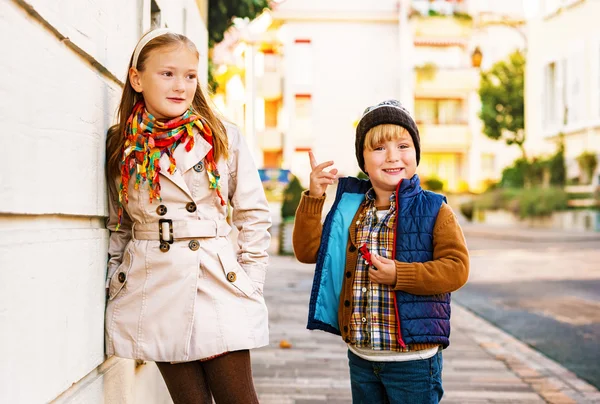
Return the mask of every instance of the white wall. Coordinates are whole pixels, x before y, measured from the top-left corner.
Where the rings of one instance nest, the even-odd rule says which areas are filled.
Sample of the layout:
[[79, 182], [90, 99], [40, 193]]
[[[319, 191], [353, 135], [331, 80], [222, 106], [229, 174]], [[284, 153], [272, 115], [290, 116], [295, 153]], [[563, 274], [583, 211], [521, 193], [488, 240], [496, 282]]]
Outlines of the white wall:
[[[600, 2], [593, 0], [587, 0], [563, 9], [559, 14], [549, 15], [540, 14], [528, 25], [529, 37], [528, 56], [525, 79], [527, 148], [532, 153], [553, 153], [555, 148], [556, 135], [561, 132], [565, 133], [566, 154], [570, 177], [575, 176], [578, 170], [574, 159], [585, 150], [600, 153], [600, 31], [596, 16], [600, 14]], [[557, 101], [557, 117], [554, 124], [548, 124], [544, 117], [543, 107], [547, 98], [544, 92], [544, 70], [547, 65], [555, 61], [559, 67], [557, 73], [557, 90], [559, 94]], [[564, 77], [562, 73], [562, 63], [565, 59], [567, 64], [566, 106], [572, 112], [576, 112], [576, 117], [570, 116], [567, 124], [563, 125], [563, 93]], [[578, 97], [573, 96], [573, 80], [577, 79]]]
[[[281, 4], [274, 15], [276, 19], [281, 8], [286, 13], [286, 22], [280, 34], [284, 44], [285, 64], [284, 103], [289, 111], [289, 122], [282, 126], [287, 127], [284, 163], [307, 187], [310, 168], [305, 152], [295, 153], [297, 124], [294, 120], [295, 93], [312, 94], [312, 119], [310, 123], [313, 150], [318, 161], [333, 160], [342, 175], [355, 175], [359, 172], [354, 149], [355, 129], [354, 125], [366, 107], [389, 98], [398, 98], [400, 93], [398, 15], [394, 2], [379, 2], [373, 5], [357, 1], [309, 2], [289, 0]], [[310, 84], [300, 83], [294, 73], [298, 68], [294, 55], [297, 48], [293, 42], [297, 39], [310, 39], [310, 58], [300, 69], [308, 69], [309, 73], [300, 76], [310, 78]], [[379, 12], [387, 16], [384, 20], [374, 21], [369, 18], [361, 19], [356, 15]], [[344, 12], [352, 12], [357, 14], [341, 16]]]
[[[104, 365], [104, 283], [106, 268], [108, 232], [103, 225], [107, 213], [104, 176], [105, 132], [113, 122], [120, 93], [120, 79], [124, 78], [131, 53], [149, 16], [142, 13], [150, 7], [138, 8], [142, 2], [72, 0], [59, 2], [2, 0], [0, 4], [0, 112], [0, 138], [4, 152], [0, 167], [0, 330], [0, 403], [38, 403], [50, 401], [64, 393], [76, 402], [150, 402], [144, 385], [158, 386], [160, 392], [150, 395], [155, 402], [167, 400], [160, 379], [150, 363], [134, 369], [133, 362], [111, 359], [112, 366]], [[206, 31], [194, 0], [164, 3], [164, 21], [177, 30], [176, 8], [187, 6], [191, 39], [205, 41]], [[110, 372], [122, 376], [105, 379]]]

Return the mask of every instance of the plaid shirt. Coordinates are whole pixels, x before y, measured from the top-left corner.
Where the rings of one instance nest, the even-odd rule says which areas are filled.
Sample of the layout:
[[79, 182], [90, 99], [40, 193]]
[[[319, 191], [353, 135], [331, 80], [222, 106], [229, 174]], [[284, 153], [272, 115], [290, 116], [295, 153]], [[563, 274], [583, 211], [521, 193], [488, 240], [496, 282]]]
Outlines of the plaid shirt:
[[[352, 290], [354, 301], [354, 305], [350, 325], [351, 338], [357, 347], [369, 348], [377, 350], [403, 351], [397, 340], [397, 333], [393, 289], [388, 285], [373, 283], [369, 280], [368, 271], [368, 266], [363, 258], [359, 256]], [[394, 230], [396, 221], [396, 206], [395, 193], [390, 198], [390, 209], [379, 219], [375, 205], [375, 192], [371, 188], [366, 195], [366, 199], [362, 207], [363, 213], [356, 225], [356, 243], [358, 247], [365, 243], [371, 252], [387, 258], [392, 259]]]

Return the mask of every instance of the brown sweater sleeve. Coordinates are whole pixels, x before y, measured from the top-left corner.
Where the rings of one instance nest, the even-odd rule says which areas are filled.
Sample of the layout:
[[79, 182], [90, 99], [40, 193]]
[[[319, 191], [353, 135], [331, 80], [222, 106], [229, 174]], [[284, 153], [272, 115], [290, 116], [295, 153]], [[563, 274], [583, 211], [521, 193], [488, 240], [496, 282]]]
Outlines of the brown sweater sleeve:
[[292, 244], [295, 255], [298, 260], [303, 263], [316, 263], [322, 231], [322, 222], [321, 224], [322, 211], [325, 200], [325, 196], [319, 197], [313, 197], [308, 195], [308, 191], [304, 191], [302, 195], [301, 200], [296, 212], [292, 240]]
[[434, 228], [433, 241], [434, 252], [432, 261], [421, 263], [407, 263], [396, 261], [397, 278], [395, 289], [418, 295], [430, 295], [451, 292], [457, 290], [465, 284], [468, 278], [469, 270], [469, 256], [465, 239], [457, 219], [449, 205], [444, 203], [440, 209]]

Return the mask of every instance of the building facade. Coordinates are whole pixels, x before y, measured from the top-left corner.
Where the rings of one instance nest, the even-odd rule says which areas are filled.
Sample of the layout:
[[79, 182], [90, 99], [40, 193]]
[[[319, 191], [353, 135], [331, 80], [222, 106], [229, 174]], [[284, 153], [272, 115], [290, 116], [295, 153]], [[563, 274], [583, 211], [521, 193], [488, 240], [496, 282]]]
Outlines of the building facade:
[[[531, 154], [550, 154], [556, 150], [556, 144], [560, 139], [560, 134], [564, 135], [567, 176], [570, 183], [588, 183], [590, 179], [583, 178], [577, 159], [583, 152], [595, 154], [600, 161], [600, 29], [596, 22], [596, 18], [600, 13], [600, 2], [592, 0], [545, 0], [537, 2], [539, 6], [536, 16], [530, 22], [528, 29], [529, 43], [526, 70], [526, 119], [527, 147]], [[593, 184], [599, 184], [600, 169], [598, 167], [591, 179]]]
[[[473, 65], [473, 53], [477, 47], [483, 55], [481, 68], [487, 68], [516, 49], [524, 48], [524, 33], [518, 29], [523, 23], [522, 0], [511, 0], [500, 6], [497, 2], [438, 1], [420, 0], [380, 1], [375, 5], [356, 0], [327, 2], [287, 0], [276, 5], [263, 22], [238, 25], [238, 30], [229, 36], [227, 57], [237, 59], [238, 75], [227, 76], [220, 103], [232, 119], [245, 128], [249, 139], [254, 139], [255, 153], [263, 168], [282, 168], [291, 170], [307, 186], [310, 169], [306, 151], [313, 150], [318, 161], [333, 160], [341, 175], [357, 175], [359, 171], [354, 154], [355, 127], [365, 107], [389, 98], [399, 99], [412, 113], [420, 128], [422, 145], [422, 162], [418, 171], [423, 179], [434, 178], [442, 180], [448, 191], [483, 190], [488, 182], [499, 179], [503, 168], [511, 163], [519, 154], [518, 150], [488, 139], [483, 135], [478, 113], [480, 106], [478, 93], [480, 68]], [[493, 40], [502, 34], [504, 41]]]
[[190, 0], [91, 1], [69, 0], [61, 2], [2, 0], [0, 4], [0, 115], [3, 124], [0, 134], [5, 151], [0, 163], [0, 315], [0, 402], [13, 403], [68, 402], [93, 403], [146, 403], [169, 402], [168, 395], [155, 365], [104, 356], [104, 311], [108, 232], [103, 224], [107, 213], [104, 168], [106, 130], [113, 123], [131, 53], [139, 37], [150, 28], [167, 26], [187, 34], [199, 47], [202, 53], [201, 69], [207, 70], [207, 2]]

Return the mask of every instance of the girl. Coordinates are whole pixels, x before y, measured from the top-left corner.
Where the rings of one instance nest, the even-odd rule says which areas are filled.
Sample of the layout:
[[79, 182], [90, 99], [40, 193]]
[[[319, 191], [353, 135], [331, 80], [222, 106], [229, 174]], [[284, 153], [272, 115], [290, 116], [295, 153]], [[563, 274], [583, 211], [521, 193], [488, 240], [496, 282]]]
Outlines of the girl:
[[[141, 38], [133, 53], [118, 113], [118, 123], [107, 132], [107, 174], [109, 181], [109, 217], [107, 225], [110, 235], [107, 288], [108, 294], [105, 329], [107, 354], [156, 362], [175, 403], [211, 403], [213, 395], [217, 403], [257, 403], [251, 372], [249, 349], [268, 345], [268, 316], [262, 292], [268, 257], [270, 214], [259, 176], [244, 140], [237, 128], [219, 120], [209, 106], [199, 84], [197, 74], [199, 54], [193, 43], [186, 37], [163, 28], [149, 32]], [[227, 200], [232, 206], [232, 221], [239, 231], [237, 259], [228, 236], [231, 229], [227, 221]]]

